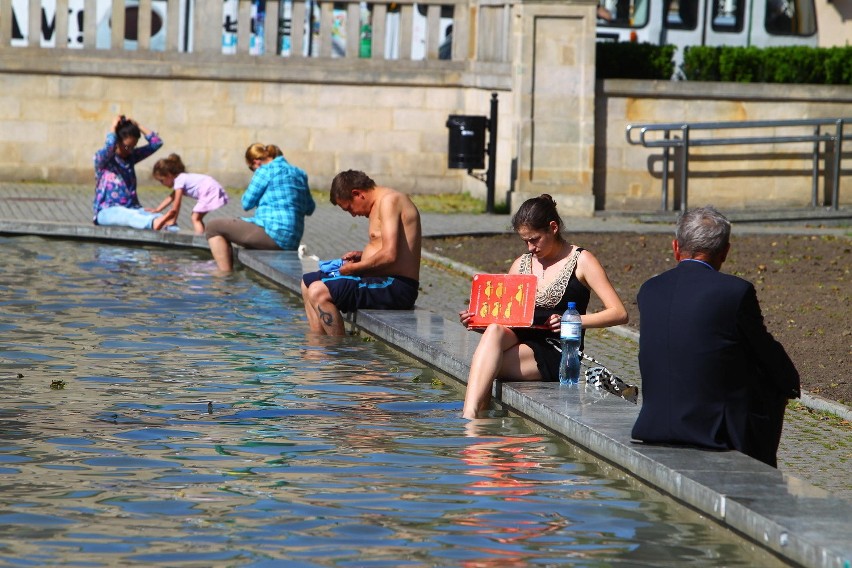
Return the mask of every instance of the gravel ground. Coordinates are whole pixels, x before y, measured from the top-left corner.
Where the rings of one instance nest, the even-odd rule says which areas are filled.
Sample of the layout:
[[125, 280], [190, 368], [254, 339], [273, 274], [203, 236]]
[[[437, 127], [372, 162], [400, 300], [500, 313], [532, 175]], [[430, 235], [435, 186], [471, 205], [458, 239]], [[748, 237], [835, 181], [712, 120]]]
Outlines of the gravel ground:
[[[755, 284], [768, 329], [784, 345], [800, 372], [803, 388], [812, 393], [848, 405], [852, 404], [852, 382], [850, 368], [852, 361], [852, 331], [850, 327], [850, 282], [852, 266], [852, 240], [846, 237], [809, 235], [749, 234], [732, 237], [732, 250], [722, 270], [749, 280]], [[630, 316], [630, 326], [638, 330], [640, 317], [636, 303], [636, 294], [643, 281], [674, 266], [670, 234], [604, 233], [572, 233], [570, 241], [589, 250], [601, 261], [628, 309]], [[524, 252], [523, 243], [514, 235], [468, 236], [425, 240], [424, 249], [489, 272], [505, 272], [515, 257]], [[594, 297], [589, 309], [601, 307]]]

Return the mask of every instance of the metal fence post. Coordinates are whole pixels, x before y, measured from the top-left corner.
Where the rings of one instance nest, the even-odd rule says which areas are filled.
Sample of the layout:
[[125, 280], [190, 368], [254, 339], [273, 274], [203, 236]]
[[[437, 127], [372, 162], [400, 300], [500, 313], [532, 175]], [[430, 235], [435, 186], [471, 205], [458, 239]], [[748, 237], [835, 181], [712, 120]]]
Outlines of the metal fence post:
[[834, 152], [833, 176], [832, 201], [832, 209], [836, 211], [839, 209], [839, 190], [841, 170], [843, 130], [844, 119], [838, 119], [836, 123], [836, 138]]
[[812, 168], [812, 195], [811, 206], [815, 208], [818, 203], [818, 185], [819, 163], [819, 157], [820, 153], [819, 151], [820, 143], [819, 139], [820, 133], [820, 127], [818, 124], [814, 129], [813, 159]]
[[486, 209], [487, 213], [494, 213], [495, 207], [496, 154], [497, 152], [497, 134], [498, 112], [498, 96], [496, 92], [493, 92], [491, 97], [490, 106], [490, 117], [488, 123], [489, 137], [487, 150], [488, 160], [488, 165], [486, 173], [486, 191], [487, 189]]

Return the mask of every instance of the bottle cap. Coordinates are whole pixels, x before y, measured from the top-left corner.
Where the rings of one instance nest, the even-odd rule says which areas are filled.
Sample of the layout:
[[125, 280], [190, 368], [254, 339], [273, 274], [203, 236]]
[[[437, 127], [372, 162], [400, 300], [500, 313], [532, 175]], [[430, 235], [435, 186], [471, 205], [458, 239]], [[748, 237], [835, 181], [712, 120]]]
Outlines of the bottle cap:
[[570, 309], [576, 309], [576, 303], [574, 302], [568, 302], [567, 306], [569, 310]]

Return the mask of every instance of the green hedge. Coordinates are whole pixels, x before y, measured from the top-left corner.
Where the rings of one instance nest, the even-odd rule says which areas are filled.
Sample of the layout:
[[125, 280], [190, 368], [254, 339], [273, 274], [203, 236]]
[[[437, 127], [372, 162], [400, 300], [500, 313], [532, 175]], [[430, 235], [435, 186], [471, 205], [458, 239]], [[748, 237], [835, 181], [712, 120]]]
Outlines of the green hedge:
[[661, 46], [645, 43], [629, 43], [600, 42], [596, 44], [596, 78], [601, 79], [621, 78], [626, 79], [660, 79], [667, 80], [671, 78], [674, 71], [673, 57], [677, 48], [671, 45]]
[[723, 81], [753, 83], [821, 84], [852, 85], [852, 46], [821, 48], [794, 46], [763, 48], [749, 47], [717, 47], [696, 46], [686, 48], [681, 69], [686, 80], [703, 81]]
[[[823, 84], [852, 85], [852, 46], [823, 48], [796, 46], [763, 48], [751, 47], [716, 47], [694, 46], [685, 48], [681, 72], [685, 80], [702, 81], [723, 81], [752, 83]], [[676, 48], [672, 46], [662, 46], [624, 42], [622, 43], [597, 43], [597, 79], [621, 78], [628, 79], [670, 79], [674, 71], [673, 58]]]

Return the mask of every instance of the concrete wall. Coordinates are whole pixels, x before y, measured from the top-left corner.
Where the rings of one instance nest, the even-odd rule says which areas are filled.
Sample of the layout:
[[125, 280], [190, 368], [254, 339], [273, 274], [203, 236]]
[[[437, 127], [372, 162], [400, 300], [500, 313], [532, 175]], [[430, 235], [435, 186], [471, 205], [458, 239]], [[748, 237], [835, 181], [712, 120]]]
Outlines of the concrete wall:
[[[92, 180], [91, 160], [115, 114], [127, 114], [159, 132], [167, 144], [161, 153], [178, 152], [192, 171], [208, 173], [230, 187], [244, 185], [250, 177], [243, 160], [244, 148], [256, 141], [280, 145], [288, 159], [307, 170], [313, 187], [325, 188], [340, 169], [365, 169], [379, 182], [409, 192], [466, 192], [484, 198], [486, 185], [463, 171], [447, 169], [448, 115], [489, 115], [492, 92], [499, 95], [495, 201], [499, 204], [513, 184], [513, 164], [519, 164], [518, 188], [523, 196], [550, 192], [574, 214], [592, 215], [591, 156], [593, 152], [594, 1], [487, 0], [456, 4], [453, 0], [437, 0], [427, 6], [426, 59], [413, 60], [410, 45], [415, 8], [413, 0], [403, 0], [401, 6], [399, 58], [359, 58], [356, 30], [347, 36], [345, 56], [332, 55], [331, 4], [323, 5], [319, 57], [279, 56], [274, 47], [257, 56], [248, 54], [248, 2], [240, 5], [237, 54], [224, 54], [219, 47], [222, 31], [217, 9], [195, 15], [194, 48], [182, 53], [176, 41], [177, 13], [167, 18], [169, 38], [165, 51], [145, 50], [145, 33], [139, 35], [139, 48], [127, 47], [122, 36], [123, 23], [113, 21], [111, 49], [98, 49], [88, 26], [81, 49], [41, 48], [35, 40], [14, 47], [0, 25], [0, 180], [79, 181]], [[451, 59], [438, 60], [438, 28], [443, 6], [454, 6]], [[347, 22], [357, 22], [360, 4], [349, 0]], [[385, 4], [376, 4], [374, 24], [382, 24]], [[373, 54], [381, 44], [379, 26], [373, 28]], [[140, 167], [142, 183], [149, 182], [150, 162]], [[38, 20], [28, 25], [33, 39], [39, 36]], [[9, 0], [0, 0], [0, 14], [9, 14]], [[292, 27], [294, 45], [299, 45], [300, 26]], [[293, 3], [294, 16], [306, 6], [298, 1]]]
[[816, 0], [815, 4], [820, 47], [842, 46], [849, 45], [852, 40], [852, 0]]
[[[501, 202], [511, 187], [513, 208], [528, 197], [547, 192], [555, 197], [565, 215], [590, 215], [596, 210], [659, 210], [661, 189], [659, 153], [626, 144], [623, 134], [628, 123], [776, 119], [851, 115], [852, 87], [746, 85], [624, 81], [594, 82], [594, 2], [588, 0], [495, 2], [488, 0], [457, 12], [454, 25], [469, 24], [465, 42], [459, 30], [451, 60], [361, 59], [353, 49], [346, 58], [235, 54], [83, 48], [58, 49], [0, 44], [0, 181], [93, 182], [92, 157], [116, 114], [128, 114], [161, 134], [167, 144], [158, 156], [178, 152], [192, 171], [211, 174], [229, 187], [245, 186], [251, 176], [243, 160], [245, 148], [255, 141], [278, 144], [288, 158], [308, 172], [312, 187], [324, 190], [338, 170], [351, 168], [367, 170], [378, 182], [412, 193], [465, 192], [484, 198], [485, 183], [447, 166], [448, 116], [452, 114], [488, 115], [492, 92], [499, 94], [496, 202]], [[810, 203], [810, 147], [776, 148], [739, 146], [696, 150], [690, 162], [690, 204], [711, 200], [727, 208], [804, 206]], [[139, 166], [140, 183], [151, 183], [151, 159]], [[247, 18], [242, 18], [241, 34], [248, 30]], [[9, 0], [0, 0], [1, 14]]]
[[[340, 74], [330, 70], [328, 83], [284, 80], [244, 80], [236, 75], [239, 64], [221, 68], [218, 74], [205, 78], [149, 76], [130, 61], [120, 62], [129, 76], [100, 76], [88, 73], [62, 73], [0, 72], [0, 180], [48, 180], [56, 183], [93, 181], [92, 155], [100, 146], [115, 114], [127, 114], [160, 134], [166, 144], [156, 157], [172, 152], [180, 154], [190, 170], [212, 175], [228, 186], [244, 186], [251, 176], [243, 158], [246, 147], [254, 141], [279, 144], [288, 160], [307, 170], [313, 188], [327, 188], [333, 175], [344, 168], [364, 169], [380, 183], [413, 192], [484, 192], [485, 185], [459, 170], [447, 170], [448, 130], [445, 126], [448, 114], [488, 114], [491, 92], [499, 93], [501, 136], [498, 146], [498, 195], [503, 195], [508, 188], [512, 146], [512, 95], [506, 90], [449, 85], [405, 84], [402, 76], [389, 85], [378, 81], [342, 82]], [[137, 168], [141, 183], [149, 183], [153, 156]]]
[[[767, 85], [609, 80], [598, 83], [596, 102], [595, 161], [595, 193], [597, 209], [636, 211], [657, 210], [661, 208], [661, 150], [628, 145], [625, 135], [627, 124], [653, 123], [776, 120], [839, 117], [852, 118], [852, 87], [805, 85]], [[689, 163], [689, 206], [711, 203], [727, 209], [802, 207], [810, 205], [812, 182], [812, 143], [717, 146], [691, 149]], [[841, 179], [839, 204], [849, 204], [852, 182], [849, 178], [852, 157], [848, 141], [844, 152], [846, 177]], [[736, 132], [737, 136], [812, 134], [812, 128], [799, 129], [764, 129]], [[819, 204], [825, 203], [824, 158], [820, 161]], [[852, 134], [852, 128], [846, 126], [846, 136]], [[675, 184], [670, 180], [671, 195]]]
[[557, 5], [518, 5], [515, 35], [523, 39], [516, 40], [515, 67], [513, 91], [516, 95], [519, 136], [517, 179], [517, 194], [512, 196], [512, 206], [516, 209], [525, 199], [545, 193], [553, 196], [561, 213], [568, 215], [592, 215], [594, 211], [594, 198], [591, 184], [594, 142], [595, 8], [592, 4], [565, 4]]

